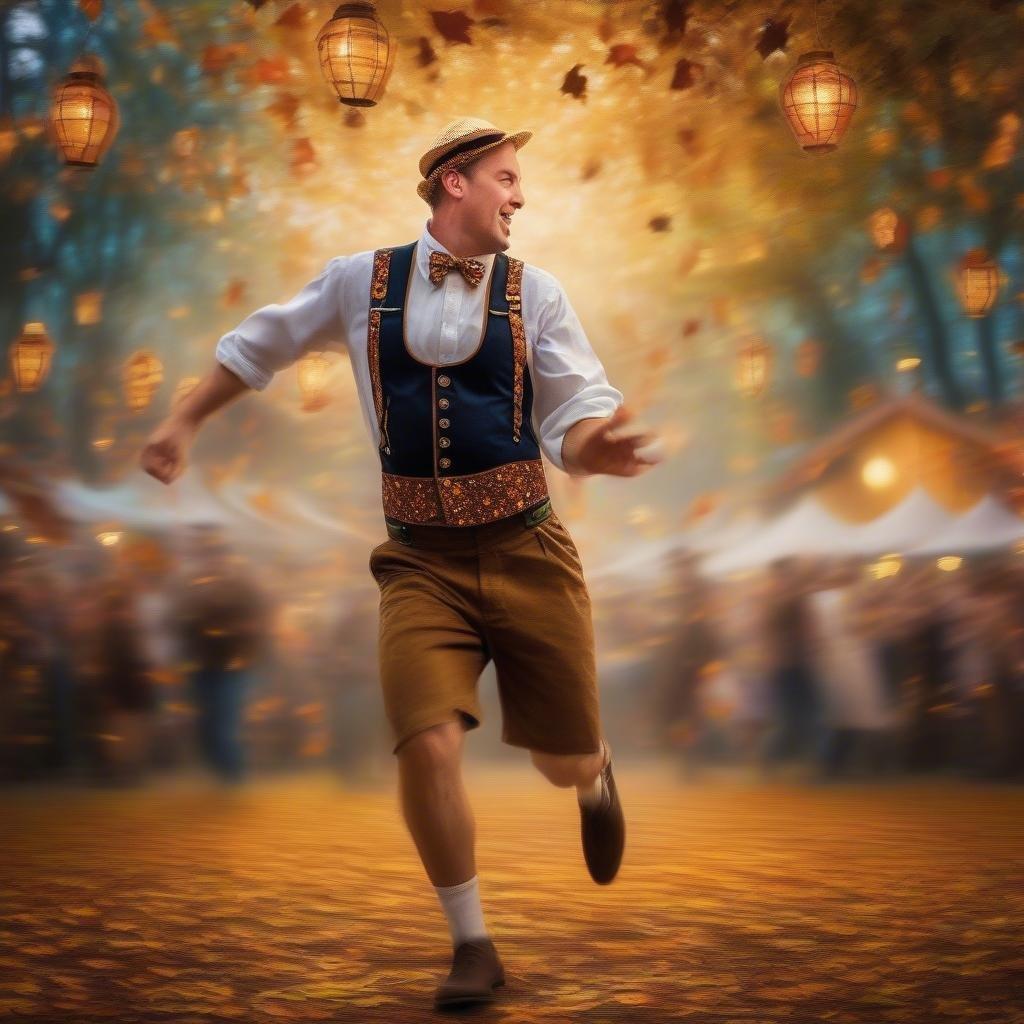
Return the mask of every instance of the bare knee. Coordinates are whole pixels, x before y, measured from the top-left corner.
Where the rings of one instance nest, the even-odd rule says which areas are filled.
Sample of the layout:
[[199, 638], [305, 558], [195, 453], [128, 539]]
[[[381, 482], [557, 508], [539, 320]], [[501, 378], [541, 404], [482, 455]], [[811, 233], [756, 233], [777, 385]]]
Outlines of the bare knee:
[[599, 751], [592, 754], [572, 755], [556, 755], [531, 750], [531, 760], [540, 773], [555, 786], [565, 788], [572, 786], [584, 786], [592, 782], [601, 770], [603, 754]]
[[398, 748], [397, 754], [402, 770], [417, 772], [434, 772], [457, 767], [460, 761], [464, 735], [462, 723], [453, 721], [425, 729], [413, 735]]

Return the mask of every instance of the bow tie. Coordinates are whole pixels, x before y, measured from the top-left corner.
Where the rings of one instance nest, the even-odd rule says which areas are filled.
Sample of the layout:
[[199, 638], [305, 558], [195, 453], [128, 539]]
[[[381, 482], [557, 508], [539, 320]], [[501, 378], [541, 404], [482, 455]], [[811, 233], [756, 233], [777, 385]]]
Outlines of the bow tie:
[[479, 261], [471, 258], [457, 258], [445, 253], [431, 249], [429, 259], [429, 279], [436, 286], [441, 284], [450, 270], [457, 268], [470, 286], [475, 287], [479, 284], [485, 274], [485, 265]]

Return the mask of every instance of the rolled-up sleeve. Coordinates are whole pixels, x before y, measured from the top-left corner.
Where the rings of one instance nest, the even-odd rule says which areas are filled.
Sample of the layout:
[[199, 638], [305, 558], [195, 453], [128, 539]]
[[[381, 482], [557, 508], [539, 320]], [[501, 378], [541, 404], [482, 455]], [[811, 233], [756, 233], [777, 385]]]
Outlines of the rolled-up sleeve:
[[248, 387], [259, 390], [266, 388], [275, 373], [288, 367], [304, 354], [332, 343], [344, 342], [341, 303], [341, 276], [344, 272], [345, 256], [331, 260], [320, 275], [286, 303], [268, 305], [253, 312], [234, 329], [220, 338], [215, 351], [216, 360], [236, 374]]
[[538, 440], [545, 455], [558, 468], [564, 470], [561, 450], [565, 433], [582, 419], [611, 416], [624, 400], [622, 394], [609, 384], [604, 368], [591, 346], [580, 321], [557, 279], [544, 271], [540, 286], [535, 331], [532, 347], [533, 360], [532, 373], [534, 392], [534, 421], [539, 432]]

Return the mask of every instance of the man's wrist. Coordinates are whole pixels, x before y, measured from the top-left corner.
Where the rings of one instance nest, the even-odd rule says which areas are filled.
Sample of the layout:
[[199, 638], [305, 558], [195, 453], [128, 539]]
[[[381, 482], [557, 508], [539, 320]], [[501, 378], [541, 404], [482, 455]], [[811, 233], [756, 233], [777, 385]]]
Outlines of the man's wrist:
[[592, 471], [583, 466], [579, 459], [580, 452], [589, 437], [600, 428], [608, 417], [594, 417], [580, 420], [575, 423], [568, 429], [563, 437], [561, 451], [563, 466], [570, 476], [581, 476], [592, 475]]

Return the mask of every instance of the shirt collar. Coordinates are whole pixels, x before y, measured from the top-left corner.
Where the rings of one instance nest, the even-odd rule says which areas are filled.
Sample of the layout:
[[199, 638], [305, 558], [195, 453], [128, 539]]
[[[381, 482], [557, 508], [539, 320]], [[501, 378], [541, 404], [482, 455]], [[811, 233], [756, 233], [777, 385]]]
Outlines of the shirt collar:
[[[424, 279], [429, 280], [429, 257], [430, 251], [434, 250], [451, 255], [444, 245], [432, 236], [428, 227], [429, 221], [424, 223], [424, 228], [420, 239], [420, 243], [416, 249], [416, 261], [418, 269]], [[485, 268], [485, 278], [489, 273], [496, 254], [491, 253], [472, 257], [483, 264]]]

